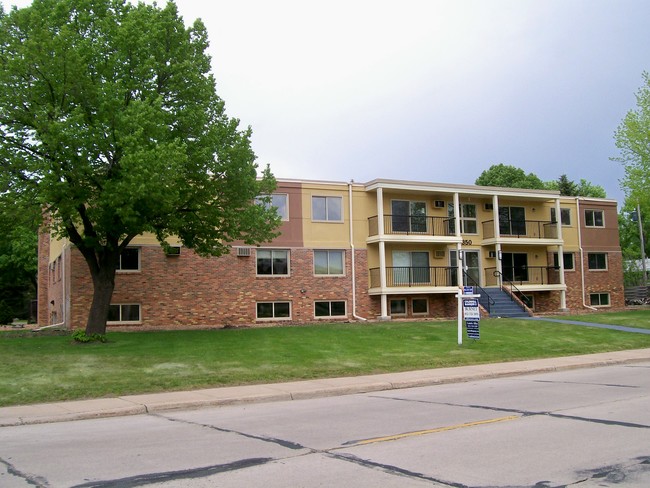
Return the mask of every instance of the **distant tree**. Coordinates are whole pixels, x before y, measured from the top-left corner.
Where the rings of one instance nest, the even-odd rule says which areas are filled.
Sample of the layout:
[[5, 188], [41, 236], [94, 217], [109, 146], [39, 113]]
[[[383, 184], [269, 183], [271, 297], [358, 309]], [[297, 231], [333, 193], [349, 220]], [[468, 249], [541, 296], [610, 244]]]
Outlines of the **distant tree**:
[[14, 201], [32, 201], [48, 211], [55, 234], [69, 239], [85, 258], [94, 285], [93, 298], [86, 326], [86, 334], [104, 334], [120, 255], [138, 234], [152, 232], [164, 247], [169, 236], [178, 236], [184, 245], [205, 256], [228, 253], [230, 241], [240, 240], [253, 245], [273, 238], [280, 219], [272, 206], [255, 204], [255, 196], [271, 193], [276, 183], [268, 168], [259, 180], [250, 141], [251, 131], [238, 129], [238, 121], [227, 116], [210, 71], [207, 32], [199, 20], [187, 29], [172, 0], [162, 8], [142, 2], [135, 5], [125, 0], [34, 0], [30, 7], [0, 13], [0, 191]]
[[591, 183], [584, 179], [581, 179], [579, 184], [577, 184], [573, 181], [569, 179], [564, 173], [556, 180], [549, 181], [544, 183], [546, 189], [559, 191], [562, 196], [576, 196], [600, 198], [606, 198], [606, 193], [603, 187]]
[[0, 323], [16, 318], [29, 318], [28, 307], [30, 300], [35, 298], [36, 290], [37, 260], [38, 224], [40, 217], [40, 209], [32, 205], [26, 208], [19, 206], [16, 202], [8, 201], [8, 192], [0, 196], [0, 244], [0, 307], [4, 313]]
[[544, 184], [541, 179], [532, 173], [525, 174], [524, 170], [510, 165], [499, 164], [493, 166], [482, 172], [480, 176], [475, 180], [475, 184], [481, 186], [491, 186], [511, 188], [544, 189]]
[[615, 132], [614, 137], [616, 145], [620, 152], [620, 156], [612, 159], [623, 164], [625, 171], [625, 176], [621, 181], [621, 185], [627, 197], [636, 202], [641, 202], [643, 207], [650, 208], [650, 75], [644, 71], [643, 76], [644, 83], [636, 94], [637, 109], [629, 111]]

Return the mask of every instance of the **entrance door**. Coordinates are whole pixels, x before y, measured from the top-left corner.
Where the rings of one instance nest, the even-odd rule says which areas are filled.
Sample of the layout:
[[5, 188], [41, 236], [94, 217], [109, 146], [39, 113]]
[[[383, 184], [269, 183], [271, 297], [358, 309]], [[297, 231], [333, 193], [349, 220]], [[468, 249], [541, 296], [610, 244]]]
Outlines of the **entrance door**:
[[[463, 285], [468, 286], [481, 285], [480, 277], [481, 277], [479, 257], [479, 251], [471, 250], [463, 250], [464, 262], [463, 264], [465, 271], [463, 275]], [[450, 266], [455, 268], [457, 265], [457, 256], [455, 250], [450, 250]], [[456, 273], [452, 272], [452, 285], [457, 287]]]
[[504, 278], [515, 283], [519, 282], [520, 283], [529, 281], [528, 273], [527, 258], [527, 253], [502, 253], [502, 270]]

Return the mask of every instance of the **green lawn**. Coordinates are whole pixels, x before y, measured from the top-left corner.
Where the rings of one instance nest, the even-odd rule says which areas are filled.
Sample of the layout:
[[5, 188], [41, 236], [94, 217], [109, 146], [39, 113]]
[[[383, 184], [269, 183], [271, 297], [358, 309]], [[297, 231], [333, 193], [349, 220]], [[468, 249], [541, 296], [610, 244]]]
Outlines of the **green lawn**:
[[[650, 347], [650, 335], [646, 335], [544, 322], [508, 319], [481, 320], [481, 340], [473, 341], [464, 337], [462, 346], [457, 345], [456, 322], [391, 322], [364, 324], [326, 324], [297, 327], [281, 327], [193, 331], [109, 332], [109, 343], [74, 344], [69, 336], [39, 335], [35, 333], [9, 331], [0, 333], [0, 406], [120, 395], [315, 378], [356, 375], [590, 353]], [[641, 318], [647, 321], [650, 317], [649, 310]]]
[[558, 319], [582, 321], [616, 325], [639, 328], [650, 329], [650, 311], [642, 309], [619, 312], [613, 312], [591, 313], [584, 315], [558, 316]]

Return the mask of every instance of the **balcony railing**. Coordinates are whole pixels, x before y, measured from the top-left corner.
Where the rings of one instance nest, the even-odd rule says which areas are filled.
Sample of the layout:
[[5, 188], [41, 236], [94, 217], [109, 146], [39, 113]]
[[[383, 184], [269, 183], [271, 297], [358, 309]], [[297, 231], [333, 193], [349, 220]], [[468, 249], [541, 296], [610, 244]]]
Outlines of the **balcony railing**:
[[[528, 266], [508, 267], [504, 266], [502, 269], [503, 277], [517, 285], [535, 285], [560, 284], [560, 278], [559, 269], [552, 266]], [[485, 268], [485, 272], [486, 286], [499, 286], [499, 277], [495, 276], [496, 266], [489, 268]]]
[[[451, 236], [455, 234], [454, 223], [454, 219], [445, 217], [437, 217], [414, 215], [384, 215], [384, 233], [391, 235], [413, 235], [436, 236]], [[373, 236], [378, 235], [378, 216], [373, 216], [368, 219], [369, 223], [369, 236]]]
[[[499, 220], [499, 232], [501, 237], [531, 238], [544, 239], [557, 239], [557, 226], [556, 222], [545, 221], [517, 220]], [[482, 221], [484, 239], [495, 238], [494, 225], [494, 220]]]
[[[445, 287], [454, 286], [457, 269], [456, 267], [386, 267], [386, 286], [391, 287]], [[370, 271], [370, 287], [375, 288], [380, 287], [380, 268], [372, 268]]]

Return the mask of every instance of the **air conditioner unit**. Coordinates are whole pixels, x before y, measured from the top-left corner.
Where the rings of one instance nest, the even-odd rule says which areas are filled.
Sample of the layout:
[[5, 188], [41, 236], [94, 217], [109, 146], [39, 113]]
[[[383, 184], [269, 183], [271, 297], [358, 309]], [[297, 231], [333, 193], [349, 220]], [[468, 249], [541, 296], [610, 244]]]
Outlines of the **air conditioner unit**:
[[249, 247], [237, 247], [237, 250], [236, 255], [239, 257], [250, 257], [251, 255], [251, 248]]
[[484, 210], [488, 211], [492, 211], [494, 207], [493, 208], [493, 203], [485, 203], [484, 206]]
[[445, 206], [445, 202], [442, 200], [434, 200], [433, 204], [434, 208], [444, 208]]
[[495, 252], [497, 251], [489, 251], [488, 254], [488, 258], [496, 258], [497, 253]]
[[180, 256], [181, 252], [181, 246], [169, 246], [165, 251], [166, 256]]
[[439, 259], [441, 259], [445, 257], [445, 251], [443, 250], [436, 250], [434, 254], [434, 258]]

